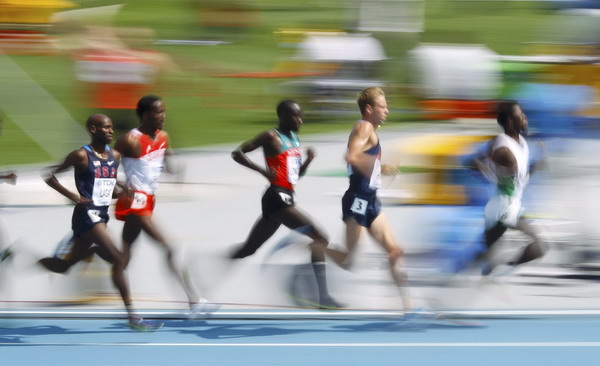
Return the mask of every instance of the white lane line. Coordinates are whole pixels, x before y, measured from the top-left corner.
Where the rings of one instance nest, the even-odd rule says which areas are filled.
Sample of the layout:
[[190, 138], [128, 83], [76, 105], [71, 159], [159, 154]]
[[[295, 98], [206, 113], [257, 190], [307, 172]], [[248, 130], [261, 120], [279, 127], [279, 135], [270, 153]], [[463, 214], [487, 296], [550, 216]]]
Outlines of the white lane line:
[[493, 347], [497, 348], [522, 347], [526, 348], [545, 347], [600, 347], [600, 342], [469, 342], [447, 343], [139, 343], [91, 342], [77, 343], [55, 342], [18, 343], [4, 342], [0, 342], [1, 346], [103, 346], [114, 347], [118, 346], [171, 347], [320, 347], [400, 347], [409, 348], [413, 347], [426, 348], [431, 348], [450, 347], [454, 348], [469, 347]]
[[[311, 311], [248, 311], [222, 310], [213, 314], [213, 316], [231, 317], [238, 316], [262, 316], [285, 317], [324, 317], [328, 318], [332, 317], [375, 316], [398, 316], [403, 314], [399, 311], [376, 311], [360, 310], [356, 311], [348, 310], [324, 311], [315, 310]], [[557, 309], [552, 309], [548, 310], [466, 310], [438, 311], [434, 313], [449, 315], [476, 316], [528, 316], [535, 315], [550, 316], [579, 315], [600, 315], [600, 309], [561, 310]], [[17, 315], [26, 316], [54, 316], [67, 315], [76, 317], [81, 316], [99, 316], [103, 317], [114, 316], [126, 316], [126, 311], [114, 311], [92, 310], [87, 311], [67, 310], [0, 310], [0, 316], [13, 316]], [[154, 316], [158, 317], [163, 316], [181, 316], [187, 310], [140, 310], [139, 313], [145, 316]]]

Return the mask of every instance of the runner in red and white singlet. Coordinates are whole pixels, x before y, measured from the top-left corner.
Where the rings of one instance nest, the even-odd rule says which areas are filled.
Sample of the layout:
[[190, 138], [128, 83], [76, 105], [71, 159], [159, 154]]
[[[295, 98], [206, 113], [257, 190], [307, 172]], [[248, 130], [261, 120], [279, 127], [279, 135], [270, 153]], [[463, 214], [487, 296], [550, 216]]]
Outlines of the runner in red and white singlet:
[[146, 95], [139, 100], [136, 111], [140, 121], [139, 127], [130, 131], [119, 139], [114, 148], [121, 153], [122, 161], [126, 176], [125, 192], [117, 202], [115, 213], [117, 219], [125, 221], [122, 237], [123, 243], [123, 250], [129, 260], [131, 253], [131, 247], [142, 231], [146, 233], [165, 250], [168, 267], [178, 280], [185, 291], [190, 305], [190, 316], [195, 317], [217, 310], [218, 306], [200, 297], [194, 288], [183, 263], [179, 263], [181, 258], [177, 259], [172, 246], [157, 228], [152, 219], [152, 215], [155, 203], [155, 198], [154, 194], [158, 186], [158, 181], [170, 154], [168, 134], [163, 130], [166, 108], [161, 98], [151, 95]]
[[133, 195], [125, 195], [118, 200], [115, 215], [117, 219], [122, 220], [128, 215], [151, 216], [155, 203], [154, 194], [158, 187], [159, 179], [163, 169], [166, 152], [167, 154], [168, 141], [167, 134], [161, 130], [155, 130], [153, 138], [146, 134], [142, 133], [139, 129], [135, 128], [128, 133], [130, 140], [134, 140], [139, 147], [140, 157], [124, 157], [122, 162], [127, 179], [126, 186], [133, 191]]

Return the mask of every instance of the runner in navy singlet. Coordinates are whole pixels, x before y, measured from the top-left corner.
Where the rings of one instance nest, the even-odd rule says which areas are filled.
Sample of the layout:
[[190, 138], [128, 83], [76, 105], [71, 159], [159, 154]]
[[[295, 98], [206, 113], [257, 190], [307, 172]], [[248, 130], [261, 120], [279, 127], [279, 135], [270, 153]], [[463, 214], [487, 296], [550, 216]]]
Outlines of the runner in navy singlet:
[[[63, 162], [50, 170], [45, 181], [51, 187], [66, 197], [75, 204], [72, 219], [72, 225], [74, 240], [70, 253], [65, 258], [53, 257], [42, 258], [39, 263], [51, 271], [64, 274], [69, 268], [95, 251], [112, 264], [112, 280], [120, 293], [128, 314], [129, 324], [132, 328], [140, 330], [151, 330], [161, 325], [143, 321], [140, 317], [135, 315], [132, 307], [129, 290], [124, 273], [126, 262], [124, 256], [115, 246], [107, 230], [108, 214], [108, 208], [115, 192], [117, 171], [121, 154], [109, 148], [113, 135], [113, 125], [109, 117], [101, 114], [94, 114], [87, 119], [86, 126], [91, 136], [92, 140], [90, 144], [70, 153]], [[71, 168], [74, 168], [77, 193], [71, 191], [59, 182], [55, 175]]]
[[408, 293], [406, 274], [401, 270], [403, 255], [403, 251], [396, 241], [386, 217], [381, 210], [381, 204], [376, 194], [381, 185], [381, 146], [376, 131], [384, 122], [389, 112], [384, 92], [379, 88], [367, 88], [361, 92], [357, 101], [362, 117], [355, 125], [349, 137], [346, 158], [349, 176], [349, 187], [342, 199], [342, 217], [346, 227], [346, 252], [328, 249], [327, 253], [339, 264], [344, 267], [348, 266], [352, 255], [358, 243], [362, 232], [366, 229], [373, 239], [381, 245], [387, 253], [391, 275], [398, 288], [404, 311], [412, 311], [412, 303]]

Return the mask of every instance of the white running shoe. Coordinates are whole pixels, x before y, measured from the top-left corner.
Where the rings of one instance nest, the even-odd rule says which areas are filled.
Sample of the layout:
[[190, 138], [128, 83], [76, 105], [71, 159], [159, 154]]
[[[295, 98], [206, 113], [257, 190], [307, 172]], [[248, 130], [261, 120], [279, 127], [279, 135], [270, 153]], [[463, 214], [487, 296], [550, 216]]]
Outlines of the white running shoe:
[[195, 319], [201, 319], [210, 317], [210, 315], [218, 310], [222, 306], [219, 304], [210, 302], [206, 299], [200, 298], [197, 302], [190, 305], [190, 309], [188, 315], [188, 319], [192, 320]]

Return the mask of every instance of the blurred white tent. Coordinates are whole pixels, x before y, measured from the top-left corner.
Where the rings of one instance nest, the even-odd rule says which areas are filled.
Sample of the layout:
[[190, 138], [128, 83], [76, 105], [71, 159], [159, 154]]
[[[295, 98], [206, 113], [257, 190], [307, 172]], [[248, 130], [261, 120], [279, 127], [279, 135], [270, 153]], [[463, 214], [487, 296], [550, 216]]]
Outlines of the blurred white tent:
[[452, 99], [475, 100], [493, 99], [498, 97], [502, 86], [502, 74], [500, 59], [498, 55], [486, 47], [477, 45], [432, 45], [425, 44], [417, 47], [410, 51], [408, 58], [411, 82], [421, 97], [436, 99]]
[[385, 52], [380, 42], [373, 37], [362, 35], [346, 35], [342, 36], [308, 36], [304, 41], [299, 44], [297, 58], [306, 61], [329, 62], [369, 62], [382, 60], [386, 58]]
[[333, 115], [349, 113], [356, 113], [356, 97], [362, 89], [374, 86], [384, 87], [383, 81], [375, 79], [379, 63], [387, 58], [384, 48], [378, 40], [366, 34], [337, 34], [335, 35], [308, 35], [303, 42], [298, 43], [297, 52], [293, 58], [302, 66], [303, 71], [307, 76], [295, 81], [286, 82], [282, 84], [286, 94], [296, 95], [303, 102], [305, 111], [309, 114], [322, 115]]

